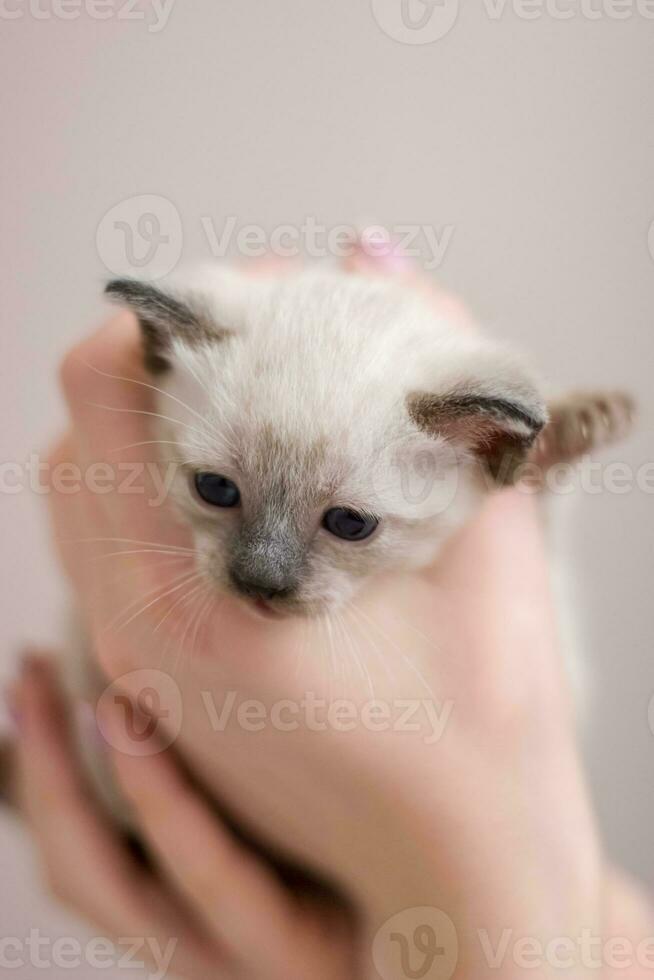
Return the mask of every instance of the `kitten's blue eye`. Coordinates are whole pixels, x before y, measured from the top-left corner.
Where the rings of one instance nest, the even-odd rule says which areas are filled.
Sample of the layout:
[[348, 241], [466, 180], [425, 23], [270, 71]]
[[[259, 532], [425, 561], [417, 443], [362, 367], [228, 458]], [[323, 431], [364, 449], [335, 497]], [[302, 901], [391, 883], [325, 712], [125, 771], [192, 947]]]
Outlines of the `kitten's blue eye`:
[[236, 506], [240, 500], [240, 491], [234, 482], [220, 475], [208, 472], [198, 472], [194, 476], [195, 487], [199, 496], [207, 503], [214, 506], [227, 508]]
[[379, 522], [377, 518], [361, 514], [350, 509], [336, 507], [326, 512], [323, 518], [323, 526], [334, 535], [347, 541], [360, 541], [366, 539], [375, 531]]

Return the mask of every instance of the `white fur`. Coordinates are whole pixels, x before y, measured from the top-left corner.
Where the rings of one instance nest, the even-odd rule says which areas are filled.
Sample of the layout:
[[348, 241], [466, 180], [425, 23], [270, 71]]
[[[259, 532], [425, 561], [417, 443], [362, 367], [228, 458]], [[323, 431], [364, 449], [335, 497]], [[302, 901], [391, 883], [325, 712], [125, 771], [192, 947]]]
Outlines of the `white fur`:
[[[159, 411], [180, 421], [163, 425], [162, 438], [174, 439], [189, 470], [208, 470], [232, 478], [242, 492], [240, 513], [204, 507], [188, 489], [188, 471], [181, 471], [173, 486], [177, 503], [193, 528], [204, 567], [220, 587], [227, 587], [226, 555], [242, 521], [251, 520], [279, 493], [278, 512], [285, 502], [293, 519], [299, 521], [307, 557], [304, 579], [295, 607], [307, 613], [348, 597], [364, 578], [378, 571], [421, 565], [432, 561], [446, 537], [465, 521], [488, 488], [467, 445], [421, 431], [408, 415], [407, 397], [417, 391], [441, 396], [460, 389], [515, 401], [542, 413], [543, 407], [531, 375], [515, 356], [474, 331], [465, 331], [436, 312], [422, 297], [389, 281], [320, 268], [285, 277], [245, 275], [231, 268], [211, 267], [161, 287], [202, 309], [212, 322], [230, 332], [227, 340], [190, 345], [181, 330], [173, 338], [172, 368], [159, 382], [168, 394], [160, 397]], [[369, 541], [353, 544], [336, 539], [320, 526], [323, 513], [332, 506], [347, 506], [380, 517], [379, 529]], [[430, 483], [416, 494], [408, 486], [426, 460]], [[276, 450], [266, 455], [272, 437]]]

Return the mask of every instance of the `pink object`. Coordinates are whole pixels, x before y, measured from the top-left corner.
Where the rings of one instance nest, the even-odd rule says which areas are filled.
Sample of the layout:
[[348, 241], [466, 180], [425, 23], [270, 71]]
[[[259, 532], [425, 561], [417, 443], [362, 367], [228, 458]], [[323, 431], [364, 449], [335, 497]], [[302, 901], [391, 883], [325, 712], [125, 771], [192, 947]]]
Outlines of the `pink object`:
[[398, 249], [397, 243], [393, 243], [390, 235], [381, 226], [375, 226], [363, 230], [353, 254], [344, 260], [343, 265], [345, 270], [352, 273], [376, 276], [395, 277], [406, 285], [420, 293], [435, 307], [438, 313], [463, 329], [476, 330], [477, 326], [467, 306], [454, 295], [441, 288], [433, 281], [424, 276], [412, 261]]

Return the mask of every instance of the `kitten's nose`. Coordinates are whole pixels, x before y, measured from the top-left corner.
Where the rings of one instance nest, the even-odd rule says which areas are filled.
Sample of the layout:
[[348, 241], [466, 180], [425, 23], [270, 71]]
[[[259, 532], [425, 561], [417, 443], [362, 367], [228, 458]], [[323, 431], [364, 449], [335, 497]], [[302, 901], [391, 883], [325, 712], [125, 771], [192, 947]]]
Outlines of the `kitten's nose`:
[[233, 588], [242, 595], [253, 599], [270, 600], [288, 598], [296, 592], [300, 583], [303, 558], [303, 547], [298, 533], [290, 520], [282, 521], [278, 515], [269, 516], [265, 514], [257, 520], [244, 526], [234, 541], [229, 563], [229, 574]]
[[248, 577], [243, 575], [236, 569], [230, 569], [230, 575], [231, 583], [237, 592], [249, 598], [259, 598], [267, 600], [286, 598], [292, 595], [295, 590], [295, 584], [287, 581]]

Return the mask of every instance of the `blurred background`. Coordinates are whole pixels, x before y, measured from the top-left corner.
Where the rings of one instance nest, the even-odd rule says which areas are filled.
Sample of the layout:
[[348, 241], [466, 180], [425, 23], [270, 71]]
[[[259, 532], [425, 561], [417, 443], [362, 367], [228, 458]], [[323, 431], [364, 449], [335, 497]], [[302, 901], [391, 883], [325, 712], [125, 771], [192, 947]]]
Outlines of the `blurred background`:
[[[553, 388], [623, 386], [637, 394], [642, 410], [637, 436], [602, 458], [627, 466], [623, 492], [583, 493], [575, 510], [569, 548], [584, 617], [594, 696], [587, 739], [588, 770], [608, 849], [615, 859], [654, 886], [654, 711], [648, 710], [654, 690], [654, 519], [653, 423], [654, 311], [654, 4], [645, 0], [534, 0], [487, 0], [459, 5], [456, 0], [395, 0], [257, 3], [252, 0], [7, 0], [0, 8], [0, 130], [4, 138], [0, 244], [2, 324], [1, 395], [3, 490], [0, 494], [2, 602], [0, 677], [9, 678], [21, 643], [54, 640], [65, 589], [51, 555], [42, 496], [16, 484], [18, 471], [56, 435], [66, 418], [57, 388], [57, 365], [64, 350], [105, 316], [100, 298], [104, 278], [131, 265], [141, 275], [159, 276], [181, 262], [254, 252], [261, 246], [329, 251], [328, 231], [368, 219], [395, 230], [411, 226], [417, 262], [468, 302], [488, 328], [527, 349]], [[33, 927], [52, 937], [90, 935], [41, 894], [28, 843], [11, 820], [0, 814], [0, 936], [26, 937]], [[17, 979], [36, 975], [30, 966], [11, 972]], [[67, 978], [72, 970], [52, 968], [47, 976]]]

